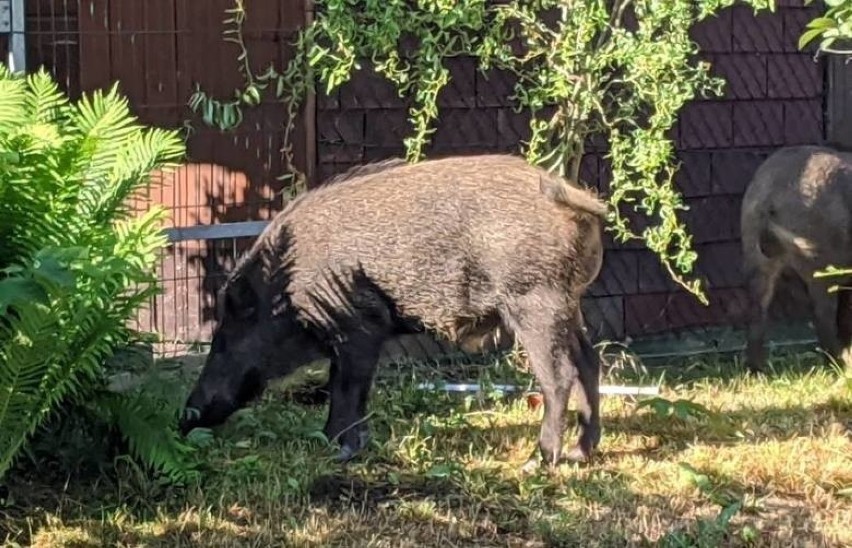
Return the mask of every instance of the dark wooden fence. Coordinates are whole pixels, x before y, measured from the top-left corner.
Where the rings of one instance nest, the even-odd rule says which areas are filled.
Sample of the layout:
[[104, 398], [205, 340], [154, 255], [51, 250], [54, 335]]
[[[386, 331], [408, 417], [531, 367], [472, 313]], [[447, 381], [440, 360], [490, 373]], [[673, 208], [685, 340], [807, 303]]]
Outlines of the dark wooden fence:
[[[739, 326], [745, 309], [739, 258], [739, 208], [743, 190], [758, 164], [778, 146], [822, 141], [825, 135], [826, 63], [796, 49], [797, 37], [816, 10], [788, 0], [773, 14], [754, 15], [749, 7], [734, 7], [695, 28], [693, 35], [717, 73], [729, 81], [724, 99], [692, 102], [683, 112], [675, 132], [682, 167], [677, 180], [691, 208], [686, 217], [699, 253], [699, 272], [709, 282], [711, 305], [706, 308], [671, 283], [653, 255], [636, 245], [619, 246], [610, 241], [603, 271], [583, 305], [596, 336], [620, 340], [683, 330], [692, 332], [716, 325]], [[270, 102], [251, 112], [239, 130], [227, 135], [207, 128], [191, 116], [185, 104], [196, 83], [221, 96], [229, 96], [239, 84], [235, 47], [222, 40], [224, 12], [231, 0], [41, 0], [27, 2], [27, 57], [29, 68], [47, 64], [73, 94], [119, 82], [146, 123], [177, 127], [192, 119], [195, 130], [189, 141], [190, 163], [167, 181], [153, 198], [170, 208], [172, 227], [267, 219], [283, 205], [280, 195], [282, 107]], [[405, 104], [381, 78], [364, 71], [332, 96], [316, 98], [316, 109], [308, 109], [295, 139], [297, 165], [312, 174], [312, 184], [353, 165], [400, 154], [407, 127]], [[528, 132], [528, 115], [514, 113], [509, 101], [512, 82], [505, 74], [480, 75], [471, 59], [451, 60], [452, 82], [440, 97], [441, 117], [429, 154], [440, 155], [490, 151], [515, 151]], [[144, 325], [175, 341], [205, 340], [211, 324], [214, 292], [226, 270], [251, 238], [176, 242], [164, 258], [162, 274], [166, 292], [143, 319]], [[248, 3], [247, 43], [256, 68], [286, 61], [291, 50], [289, 42], [307, 18], [307, 0], [254, 0]], [[584, 160], [582, 177], [605, 191], [609, 175], [604, 149], [591, 148]], [[803, 311], [794, 291], [785, 313], [800, 317]]]

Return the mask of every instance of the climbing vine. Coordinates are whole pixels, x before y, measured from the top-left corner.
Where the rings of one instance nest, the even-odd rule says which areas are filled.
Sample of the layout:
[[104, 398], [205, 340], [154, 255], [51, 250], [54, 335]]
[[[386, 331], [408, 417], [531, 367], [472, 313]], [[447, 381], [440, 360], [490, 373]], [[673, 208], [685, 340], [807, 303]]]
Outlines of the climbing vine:
[[[852, 55], [852, 50], [849, 46], [849, 41], [852, 37], [852, 0], [824, 0], [825, 8], [824, 13], [809, 22], [799, 39], [798, 45], [801, 50], [816, 40], [819, 40], [817, 47], [818, 51], [831, 54], [836, 54], [845, 56]], [[804, 6], [812, 5], [815, 0], [804, 0]], [[835, 46], [839, 42], [841, 46]]]
[[[327, 94], [347, 82], [364, 61], [395, 85], [401, 97], [407, 99], [413, 132], [404, 141], [408, 161], [422, 160], [438, 116], [437, 97], [450, 79], [445, 60], [462, 54], [476, 58], [482, 71], [497, 67], [517, 76], [513, 98], [518, 108], [531, 111], [531, 139], [522, 146], [528, 161], [577, 180], [586, 144], [593, 137], [608, 141], [612, 176], [607, 199], [611, 206], [609, 226], [619, 241], [640, 240], [658, 255], [674, 280], [707, 303], [699, 280], [689, 278], [697, 256], [678, 213], [686, 208], [672, 181], [677, 168], [670, 132], [682, 107], [694, 98], [720, 94], [724, 81], [711, 76], [709, 65], [696, 59], [697, 45], [688, 37], [691, 26], [733, 4], [735, 0], [521, 0], [496, 4], [480, 0], [319, 0], [316, 20], [298, 34], [295, 55], [281, 71], [273, 65], [253, 75], [241, 30], [247, 16], [244, 0], [238, 0], [228, 13], [226, 39], [237, 44], [239, 67], [246, 83], [231, 100], [220, 101], [197, 89], [189, 104], [209, 124], [229, 131], [241, 122], [243, 109], [256, 106], [269, 88], [287, 106], [285, 157], [288, 178], [295, 175], [294, 188], [304, 187], [304, 176], [294, 167], [289, 137], [304, 99], [319, 83]], [[624, 210], [631, 208], [645, 217], [641, 231], [630, 223]], [[756, 9], [774, 9], [774, 0], [745, 0]]]

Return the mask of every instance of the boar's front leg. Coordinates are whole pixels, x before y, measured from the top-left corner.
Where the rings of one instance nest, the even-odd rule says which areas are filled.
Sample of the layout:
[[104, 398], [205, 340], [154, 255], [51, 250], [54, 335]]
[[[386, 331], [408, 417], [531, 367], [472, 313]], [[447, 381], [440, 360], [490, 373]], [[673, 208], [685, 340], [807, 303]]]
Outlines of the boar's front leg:
[[[840, 289], [838, 293], [838, 310], [837, 315], [838, 333], [838, 337], [841, 350], [841, 360], [848, 371], [852, 372], [852, 290], [846, 289]], [[845, 284], [848, 285], [848, 279]]]
[[838, 295], [829, 292], [830, 285], [821, 280], [810, 279], [807, 284], [813, 312], [818, 342], [822, 349], [835, 359], [842, 359], [842, 350], [838, 335]]
[[328, 417], [324, 431], [329, 440], [340, 444], [339, 461], [348, 461], [358, 454], [366, 445], [369, 438], [369, 431], [366, 419], [366, 410], [381, 345], [371, 341], [366, 343], [347, 344], [339, 348], [330, 370], [330, 401]]

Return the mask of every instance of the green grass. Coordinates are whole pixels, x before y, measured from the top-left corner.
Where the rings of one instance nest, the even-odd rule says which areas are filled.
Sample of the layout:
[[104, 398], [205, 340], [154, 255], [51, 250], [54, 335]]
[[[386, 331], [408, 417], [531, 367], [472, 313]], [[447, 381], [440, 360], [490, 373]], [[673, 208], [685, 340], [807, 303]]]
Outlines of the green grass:
[[[0, 509], [0, 539], [9, 545], [54, 546], [665, 546], [839, 546], [852, 544], [852, 383], [811, 353], [776, 360], [777, 369], [767, 376], [746, 377], [733, 362], [703, 358], [645, 371], [621, 360], [610, 376], [632, 382], [661, 382], [664, 398], [693, 404], [649, 405], [623, 398], [603, 399], [604, 434], [599, 458], [590, 465], [565, 465], [554, 473], [521, 474], [519, 468], [535, 447], [541, 410], [531, 411], [522, 397], [435, 395], [414, 390], [415, 383], [443, 373], [433, 368], [385, 368], [371, 401], [373, 444], [357, 462], [344, 466], [332, 462], [333, 451], [316, 433], [322, 428], [326, 409], [293, 402], [293, 381], [268, 392], [261, 404], [241, 412], [207, 441], [202, 450], [204, 468], [199, 484], [180, 489], [160, 484], [121, 459], [99, 472], [81, 469], [70, 472], [54, 463], [24, 466], [9, 484], [10, 497]], [[502, 362], [492, 368], [466, 371], [460, 376], [482, 374], [495, 381], [529, 382], [530, 377]]]

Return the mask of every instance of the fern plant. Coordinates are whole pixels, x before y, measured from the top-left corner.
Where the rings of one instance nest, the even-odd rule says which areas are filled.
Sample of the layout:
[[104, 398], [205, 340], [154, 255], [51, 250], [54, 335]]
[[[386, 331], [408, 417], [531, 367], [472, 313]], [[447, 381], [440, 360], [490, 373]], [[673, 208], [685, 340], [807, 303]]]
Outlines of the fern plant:
[[117, 425], [138, 457], [177, 479], [186, 472], [186, 448], [166, 425], [171, 410], [162, 402], [145, 399], [136, 394], [115, 395], [106, 390], [109, 371], [105, 360], [134, 336], [127, 323], [157, 290], [154, 272], [159, 251], [166, 243], [160, 227], [164, 210], [155, 207], [139, 215], [131, 209], [132, 200], [149, 185], [151, 172], [171, 168], [184, 154], [184, 145], [177, 132], [140, 126], [116, 86], [106, 92], [100, 91], [72, 103], [44, 70], [28, 75], [13, 74], [0, 64], [0, 479], [7, 473], [27, 441], [48, 418], [83, 406], [101, 410], [100, 417]]

